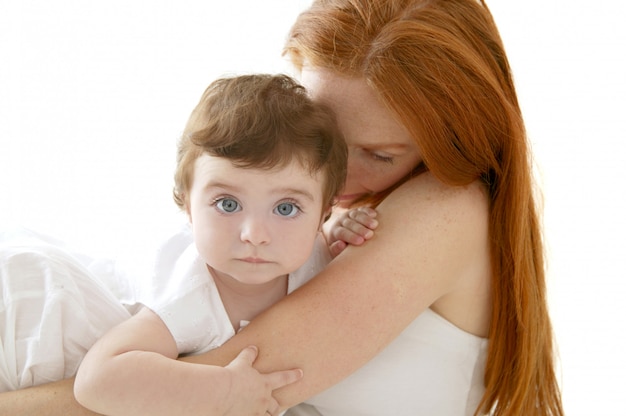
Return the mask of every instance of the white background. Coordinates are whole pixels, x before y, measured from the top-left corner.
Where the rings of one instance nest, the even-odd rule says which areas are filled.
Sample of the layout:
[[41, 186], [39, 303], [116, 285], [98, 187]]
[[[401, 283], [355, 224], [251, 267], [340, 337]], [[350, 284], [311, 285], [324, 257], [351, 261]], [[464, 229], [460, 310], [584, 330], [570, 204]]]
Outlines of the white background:
[[[91, 254], [131, 259], [145, 255], [158, 237], [182, 220], [170, 198], [176, 139], [205, 87], [216, 77], [227, 74], [254, 72], [289, 72], [289, 66], [280, 56], [283, 40], [296, 14], [310, 2], [303, 0], [229, 1], [158, 1], [0, 0], [0, 223], [2, 227], [21, 225], [63, 239]], [[550, 302], [560, 355], [565, 406], [567, 415], [626, 415], [624, 402], [626, 294], [622, 281], [626, 278], [626, 234], [625, 102], [626, 14], [620, 1], [493, 0], [489, 3], [499, 27], [511, 60], [545, 198], [545, 227], [548, 249]]]

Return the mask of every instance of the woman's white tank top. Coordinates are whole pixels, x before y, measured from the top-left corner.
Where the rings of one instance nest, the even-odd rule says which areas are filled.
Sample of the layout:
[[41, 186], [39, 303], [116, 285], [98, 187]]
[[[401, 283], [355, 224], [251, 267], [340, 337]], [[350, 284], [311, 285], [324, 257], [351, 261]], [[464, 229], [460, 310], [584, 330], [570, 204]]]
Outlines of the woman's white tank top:
[[484, 372], [488, 341], [463, 331], [428, 308], [406, 328], [391, 344], [372, 360], [343, 381], [306, 402], [316, 408], [302, 405], [290, 410], [286, 415], [361, 416], [378, 416], [383, 415], [406, 416], [428, 415], [445, 416], [473, 415], [484, 392]]

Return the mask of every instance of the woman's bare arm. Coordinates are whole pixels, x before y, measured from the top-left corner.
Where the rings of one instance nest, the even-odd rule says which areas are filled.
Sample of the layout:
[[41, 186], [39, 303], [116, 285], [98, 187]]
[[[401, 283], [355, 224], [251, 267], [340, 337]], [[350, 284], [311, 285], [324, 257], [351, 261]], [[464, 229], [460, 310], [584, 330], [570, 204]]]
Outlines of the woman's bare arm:
[[0, 415], [41, 416], [41, 415], [52, 416], [93, 416], [98, 414], [90, 411], [81, 406], [74, 398], [73, 391], [74, 378], [64, 380], [34, 387], [0, 394]]
[[261, 372], [287, 368], [303, 368], [304, 380], [275, 392], [279, 402], [286, 407], [298, 403], [343, 379], [368, 361], [387, 345], [415, 318], [438, 299], [456, 289], [467, 270], [471, 270], [476, 258], [484, 258], [487, 229], [487, 199], [479, 183], [461, 188], [451, 188], [440, 183], [429, 174], [424, 174], [401, 186], [378, 207], [379, 226], [373, 238], [361, 247], [350, 247], [333, 261], [323, 273], [255, 319], [247, 328], [223, 346], [204, 355], [189, 358], [196, 363], [226, 364], [243, 347], [252, 343], [259, 347], [260, 353], [255, 365]]

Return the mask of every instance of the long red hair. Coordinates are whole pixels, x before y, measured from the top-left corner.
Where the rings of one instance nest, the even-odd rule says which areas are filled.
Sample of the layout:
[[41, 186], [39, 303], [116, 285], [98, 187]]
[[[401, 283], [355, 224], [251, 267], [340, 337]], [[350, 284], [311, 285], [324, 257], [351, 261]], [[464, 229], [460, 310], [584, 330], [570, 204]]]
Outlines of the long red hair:
[[296, 66], [308, 65], [327, 68], [346, 75], [363, 77], [410, 132], [421, 150], [425, 167], [442, 181], [453, 186], [482, 180], [488, 189], [490, 201], [489, 226], [492, 269], [492, 314], [489, 335], [489, 349], [485, 372], [485, 394], [476, 414], [489, 413], [496, 415], [563, 415], [563, 410], [555, 370], [552, 329], [547, 308], [543, 248], [540, 219], [533, 188], [532, 167], [525, 129], [510, 69], [496, 25], [485, 3], [474, 0], [318, 0], [298, 18], [289, 36], [285, 50]]

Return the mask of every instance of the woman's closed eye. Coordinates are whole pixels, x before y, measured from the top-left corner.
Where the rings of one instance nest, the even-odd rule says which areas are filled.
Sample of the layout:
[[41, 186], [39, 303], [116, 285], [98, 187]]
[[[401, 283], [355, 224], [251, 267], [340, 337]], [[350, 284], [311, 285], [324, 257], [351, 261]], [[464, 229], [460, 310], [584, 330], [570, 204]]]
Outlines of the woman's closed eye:
[[368, 152], [372, 158], [373, 159], [377, 161], [393, 164], [395, 158], [387, 154], [372, 151], [368, 151]]

